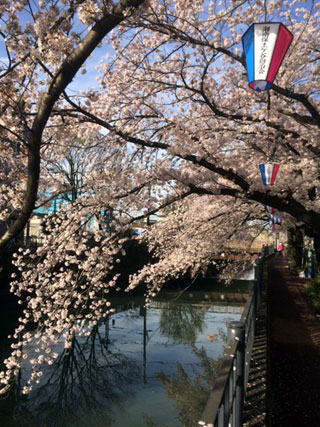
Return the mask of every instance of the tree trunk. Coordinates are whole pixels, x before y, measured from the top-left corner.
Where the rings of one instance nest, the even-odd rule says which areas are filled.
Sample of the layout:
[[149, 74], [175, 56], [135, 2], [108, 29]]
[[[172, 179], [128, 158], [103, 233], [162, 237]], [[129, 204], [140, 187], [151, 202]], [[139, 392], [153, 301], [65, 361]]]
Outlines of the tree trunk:
[[320, 235], [316, 235], [314, 238], [314, 246], [316, 258], [318, 269], [320, 265]]
[[304, 240], [304, 236], [303, 231], [300, 227], [296, 227], [294, 228], [290, 228], [288, 231], [288, 236], [289, 254], [293, 259], [297, 268], [301, 268], [302, 266], [303, 252]]

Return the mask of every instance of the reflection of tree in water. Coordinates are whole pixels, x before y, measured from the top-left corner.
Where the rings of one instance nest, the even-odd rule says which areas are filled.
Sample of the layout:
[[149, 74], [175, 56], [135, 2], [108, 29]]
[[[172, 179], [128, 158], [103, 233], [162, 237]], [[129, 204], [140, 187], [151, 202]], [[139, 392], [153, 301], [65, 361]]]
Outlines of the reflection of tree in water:
[[202, 333], [204, 326], [204, 320], [206, 311], [204, 309], [200, 309], [191, 304], [184, 304], [172, 301], [169, 303], [163, 304], [160, 319], [160, 330], [162, 334], [172, 339], [176, 342], [193, 345], [196, 341], [198, 333]]
[[[174, 400], [179, 414], [181, 427], [194, 427], [199, 420], [208, 398], [222, 361], [222, 358], [214, 360], [208, 357], [204, 348], [198, 349], [194, 347], [192, 349], [194, 353], [200, 360], [201, 368], [197, 368], [197, 372], [189, 376], [180, 364], [177, 365], [177, 374], [171, 378], [162, 373], [158, 374], [157, 377], [165, 387], [167, 394], [170, 399]], [[147, 419], [147, 426], [156, 426], [151, 419]]]
[[51, 426], [72, 427], [106, 427], [112, 424], [111, 402], [121, 402], [129, 391], [128, 383], [132, 382], [140, 373], [135, 363], [122, 354], [109, 351], [108, 344], [107, 326], [103, 337], [97, 325], [88, 337], [75, 337], [70, 348], [62, 351], [59, 357], [51, 367], [47, 367], [41, 380], [42, 385], [38, 387], [28, 396], [22, 394], [20, 384], [16, 384], [10, 395], [3, 403], [6, 407], [1, 413], [2, 425], [9, 427], [39, 427]]

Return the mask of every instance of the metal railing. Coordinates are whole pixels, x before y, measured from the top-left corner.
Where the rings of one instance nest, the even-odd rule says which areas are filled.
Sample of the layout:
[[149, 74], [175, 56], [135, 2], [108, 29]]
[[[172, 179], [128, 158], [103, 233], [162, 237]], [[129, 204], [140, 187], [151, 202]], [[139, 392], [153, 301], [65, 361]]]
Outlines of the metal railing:
[[263, 263], [263, 259], [259, 258], [256, 262], [254, 279], [250, 284], [250, 294], [243, 311], [240, 321], [235, 321], [229, 322], [229, 327], [228, 334], [230, 339], [229, 343], [228, 350], [225, 354], [219, 373], [202, 414], [201, 421], [197, 422], [199, 426], [216, 427], [241, 427], [244, 397], [248, 380], [257, 313], [261, 299], [261, 287]]

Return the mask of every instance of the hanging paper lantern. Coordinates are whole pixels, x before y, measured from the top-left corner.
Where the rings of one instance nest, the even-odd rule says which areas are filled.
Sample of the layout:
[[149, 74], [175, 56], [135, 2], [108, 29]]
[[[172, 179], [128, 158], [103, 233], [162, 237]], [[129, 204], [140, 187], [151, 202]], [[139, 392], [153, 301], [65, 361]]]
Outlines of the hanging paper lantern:
[[242, 41], [245, 58], [249, 84], [250, 88], [257, 91], [269, 90], [274, 80], [285, 55], [292, 41], [293, 37], [292, 33], [281, 23], [253, 23], [242, 37]]
[[260, 164], [259, 166], [263, 182], [264, 185], [273, 185], [279, 168], [281, 166], [278, 164]]
[[273, 214], [274, 212], [274, 208], [267, 205], [264, 205], [264, 207], [268, 214]]
[[271, 221], [275, 224], [281, 224], [281, 220], [280, 217], [273, 215], [270, 214], [269, 217]]
[[274, 215], [275, 209], [271, 207], [266, 205], [263, 206], [268, 214], [269, 219], [275, 224], [281, 224], [281, 218], [278, 216]]
[[274, 234], [276, 231], [276, 227], [274, 223], [270, 220], [268, 222], [268, 226], [271, 230]]

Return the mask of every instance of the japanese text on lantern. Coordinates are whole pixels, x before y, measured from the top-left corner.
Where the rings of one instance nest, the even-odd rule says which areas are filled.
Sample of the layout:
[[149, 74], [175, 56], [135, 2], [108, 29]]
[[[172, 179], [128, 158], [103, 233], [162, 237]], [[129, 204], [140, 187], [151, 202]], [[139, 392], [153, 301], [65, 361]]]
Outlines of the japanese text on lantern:
[[261, 51], [259, 61], [259, 67], [258, 72], [261, 73], [261, 74], [265, 72], [266, 62], [266, 56], [267, 49], [268, 39], [270, 32], [270, 26], [264, 26], [262, 30], [261, 49]]

